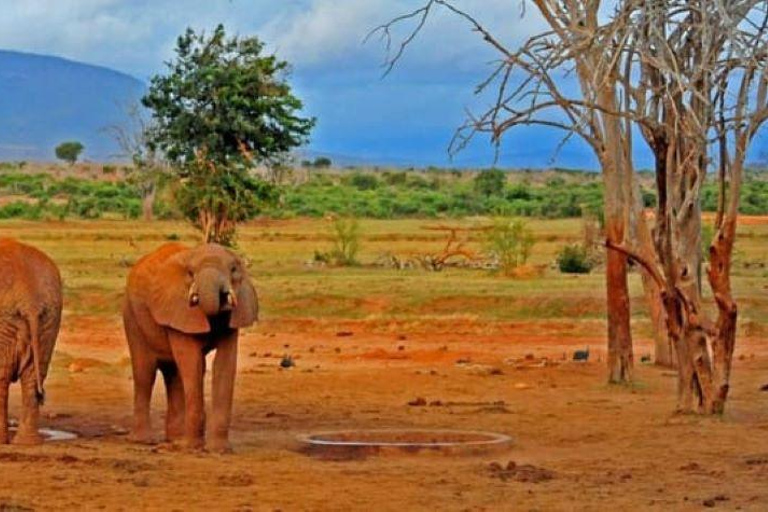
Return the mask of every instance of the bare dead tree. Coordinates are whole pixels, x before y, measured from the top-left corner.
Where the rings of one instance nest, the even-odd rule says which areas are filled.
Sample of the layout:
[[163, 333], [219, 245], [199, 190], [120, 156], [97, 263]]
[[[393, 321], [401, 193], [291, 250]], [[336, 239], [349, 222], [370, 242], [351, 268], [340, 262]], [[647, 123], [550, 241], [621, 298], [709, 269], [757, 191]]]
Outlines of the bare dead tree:
[[149, 221], [153, 220], [154, 214], [154, 203], [159, 182], [167, 173], [169, 164], [159, 152], [149, 147], [148, 136], [152, 128], [151, 121], [144, 117], [140, 104], [130, 104], [125, 108], [126, 118], [124, 123], [108, 126], [106, 130], [116, 142], [121, 151], [117, 157], [131, 159], [132, 167], [127, 177], [129, 181], [136, 185], [142, 198], [142, 210], [144, 220]]
[[[679, 409], [687, 412], [722, 413], [730, 386], [730, 374], [736, 335], [737, 307], [731, 291], [730, 274], [745, 160], [751, 142], [768, 117], [768, 3], [764, 0], [650, 0], [637, 3], [633, 22], [632, 47], [636, 55], [627, 60], [626, 83], [637, 77], [636, 83], [627, 87], [634, 105], [631, 109], [644, 118], [640, 131], [655, 155], [658, 199], [653, 252], [633, 255], [659, 283], [666, 315], [668, 335], [674, 346], [679, 366]], [[715, 235], [709, 250], [708, 280], [717, 311], [714, 322], [709, 316], [702, 297], [701, 258], [701, 190], [710, 168], [715, 168], [719, 189], [718, 208], [714, 223]]]
[[[566, 140], [576, 134], [587, 142], [600, 162], [605, 189], [606, 238], [614, 245], [636, 245], [637, 240], [651, 245], [650, 233], [642, 212], [642, 202], [632, 199], [637, 193], [633, 172], [631, 122], [643, 122], [626, 109], [622, 68], [631, 31], [629, 27], [634, 5], [620, 6], [609, 20], [602, 21], [599, 0], [531, 0], [548, 24], [549, 29], [528, 39], [516, 49], [509, 48], [490, 32], [474, 17], [447, 0], [430, 0], [417, 10], [399, 17], [377, 29], [390, 51], [386, 66], [388, 73], [435, 9], [444, 8], [465, 20], [500, 56], [490, 76], [478, 86], [476, 93], [490, 92], [494, 99], [492, 105], [479, 115], [469, 113], [467, 123], [457, 131], [449, 149], [453, 152], [461, 150], [478, 134], [488, 134], [496, 144], [513, 127], [537, 125], [562, 130]], [[607, 255], [608, 365], [610, 382], [628, 382], [632, 379], [633, 357], [626, 255], [618, 251], [609, 251]], [[396, 49], [392, 51], [392, 28], [410, 20], [416, 25]], [[575, 95], [567, 94], [561, 84], [566, 75], [574, 75], [581, 90]], [[650, 298], [660, 296], [657, 281], [647, 277], [644, 281]], [[663, 314], [662, 308], [650, 308], [655, 315]], [[654, 326], [664, 325], [663, 319], [654, 318]], [[636, 236], [630, 237], [630, 224]]]

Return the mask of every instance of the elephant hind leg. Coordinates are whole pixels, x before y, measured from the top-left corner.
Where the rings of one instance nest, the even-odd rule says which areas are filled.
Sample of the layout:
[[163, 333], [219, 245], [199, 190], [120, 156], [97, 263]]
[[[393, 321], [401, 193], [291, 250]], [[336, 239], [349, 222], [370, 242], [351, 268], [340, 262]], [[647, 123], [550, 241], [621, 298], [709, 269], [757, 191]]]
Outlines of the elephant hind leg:
[[38, 433], [39, 411], [39, 394], [37, 373], [34, 367], [30, 365], [23, 370], [20, 378], [22, 391], [22, 412], [18, 430], [16, 435], [13, 440], [13, 444], [28, 445], [37, 445], [43, 442], [42, 436]]
[[9, 382], [6, 380], [0, 380], [0, 445], [7, 444], [9, 440], [8, 423], [8, 404]]
[[173, 363], [168, 362], [160, 365], [166, 388], [167, 407], [166, 418], [166, 441], [172, 441], [180, 440], [184, 435], [185, 399], [182, 381], [177, 366]]

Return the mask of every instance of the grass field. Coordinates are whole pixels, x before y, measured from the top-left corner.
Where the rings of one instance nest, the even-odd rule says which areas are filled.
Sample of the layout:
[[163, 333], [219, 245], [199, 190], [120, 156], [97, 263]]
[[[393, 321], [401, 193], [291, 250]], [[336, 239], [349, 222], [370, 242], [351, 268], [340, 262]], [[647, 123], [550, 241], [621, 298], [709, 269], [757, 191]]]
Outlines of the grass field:
[[[373, 264], [386, 252], [405, 257], [442, 249], [446, 235], [424, 228], [444, 223], [472, 228], [488, 221], [364, 220], [360, 267], [330, 268], [311, 263], [315, 250], [327, 250], [331, 243], [328, 220], [257, 220], [241, 228], [238, 241], [260, 293], [262, 322], [243, 336], [233, 430], [235, 456], [178, 453], [165, 446], [132, 446], [124, 437], [130, 422], [131, 386], [127, 355], [118, 312], [126, 275], [133, 261], [171, 238], [194, 244], [197, 234], [184, 223], [120, 221], [0, 222], [0, 236], [15, 237], [44, 249], [59, 264], [65, 283], [65, 320], [49, 378], [45, 425], [78, 431], [80, 440], [30, 449], [0, 446], [0, 510], [87, 508], [91, 509], [342, 510], [514, 510], [697, 509], [710, 500], [722, 508], [768, 509], [768, 393], [758, 391], [768, 379], [768, 218], [743, 218], [733, 281], [741, 315], [732, 400], [723, 419], [674, 416], [675, 380], [669, 371], [638, 363], [636, 385], [615, 388], [605, 385], [604, 358], [605, 335], [603, 274], [562, 275], [553, 266], [556, 252], [565, 244], [582, 240], [580, 220], [530, 220], [536, 240], [531, 259], [532, 277], [512, 279], [475, 269], [453, 268], [440, 272], [383, 268]], [[294, 451], [294, 435], [318, 429], [390, 427], [476, 428], [509, 434], [516, 442], [511, 452], [493, 457], [397, 457], [338, 462], [315, 460]], [[556, 477], [540, 484], [496, 479], [488, 464], [510, 460], [548, 468]], [[650, 333], [637, 274], [631, 276], [636, 357], [651, 352]], [[576, 364], [562, 358], [588, 345], [593, 356], [587, 364]], [[153, 418], [158, 431], [164, 409], [162, 393], [157, 388]], [[543, 367], [518, 364], [527, 355], [552, 361]], [[289, 371], [279, 369], [281, 356], [292, 355], [298, 365]], [[407, 404], [420, 396], [439, 405], [420, 407]], [[12, 414], [19, 409], [14, 389]], [[480, 249], [478, 237], [469, 246]]]

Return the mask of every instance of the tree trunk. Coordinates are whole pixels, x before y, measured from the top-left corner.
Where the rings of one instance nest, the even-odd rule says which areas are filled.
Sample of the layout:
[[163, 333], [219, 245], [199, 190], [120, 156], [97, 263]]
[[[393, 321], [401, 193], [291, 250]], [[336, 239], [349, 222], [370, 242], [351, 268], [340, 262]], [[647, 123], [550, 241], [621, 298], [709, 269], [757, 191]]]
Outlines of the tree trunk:
[[[640, 271], [644, 294], [648, 309], [654, 343], [654, 361], [656, 365], [671, 368], [676, 367], [676, 357], [674, 348], [667, 333], [667, 324], [661, 290], [658, 282], [653, 278], [645, 267], [640, 266]], [[633, 206], [630, 219], [630, 240], [634, 251], [642, 256], [648, 261], [655, 261], [655, 254], [653, 241], [644, 211], [644, 206], [639, 181], [633, 175]]]
[[607, 252], [607, 266], [606, 273], [608, 317], [608, 360], [609, 382], [614, 383], [630, 382], [632, 378], [633, 362], [633, 351], [630, 324], [630, 301], [627, 277], [627, 259], [625, 255], [613, 250]]
[[[632, 204], [632, 168], [630, 143], [619, 118], [606, 114], [601, 118], [604, 141], [604, 148], [600, 155], [604, 186], [604, 209], [607, 240], [615, 245], [623, 245], [628, 234]], [[631, 383], [634, 362], [630, 318], [630, 298], [628, 284], [628, 260], [626, 255], [610, 249], [607, 253], [606, 279], [607, 291], [608, 347], [608, 379], [610, 383]], [[602, 87], [597, 94], [599, 104], [609, 111], [616, 109], [617, 101], [612, 82]]]
[[145, 189], [143, 194], [142, 201], [142, 205], [143, 219], [148, 222], [151, 222], [153, 219], [154, 208], [154, 204], [156, 193], [156, 188], [153, 183]]

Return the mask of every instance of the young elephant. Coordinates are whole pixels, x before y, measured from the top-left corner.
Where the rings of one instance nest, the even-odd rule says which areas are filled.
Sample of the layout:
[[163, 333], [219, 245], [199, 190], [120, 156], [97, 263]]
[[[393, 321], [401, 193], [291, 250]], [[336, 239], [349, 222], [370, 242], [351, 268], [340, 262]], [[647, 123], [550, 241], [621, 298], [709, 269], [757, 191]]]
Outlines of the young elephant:
[[44, 398], [43, 385], [59, 330], [62, 307], [62, 286], [59, 271], [51, 259], [37, 249], [10, 239], [0, 239], [0, 445], [9, 442], [8, 419], [8, 396], [10, 383], [21, 380], [23, 410], [18, 431], [12, 442], [18, 444], [40, 444], [42, 439], [38, 432], [39, 407]]
[[227, 249], [212, 243], [191, 249], [176, 243], [165, 245], [138, 261], [128, 276], [126, 299], [123, 310], [124, 326], [131, 357], [134, 382], [134, 417], [133, 440], [144, 443], [150, 440], [150, 400], [157, 371], [162, 372], [167, 392], [166, 437], [168, 441], [182, 440], [188, 448], [203, 448], [205, 427], [204, 398], [203, 388], [206, 354], [214, 349], [211, 428], [208, 448], [215, 451], [229, 451], [228, 439], [237, 359], [238, 329], [254, 324], [258, 315], [258, 304], [255, 290], [240, 259]]

